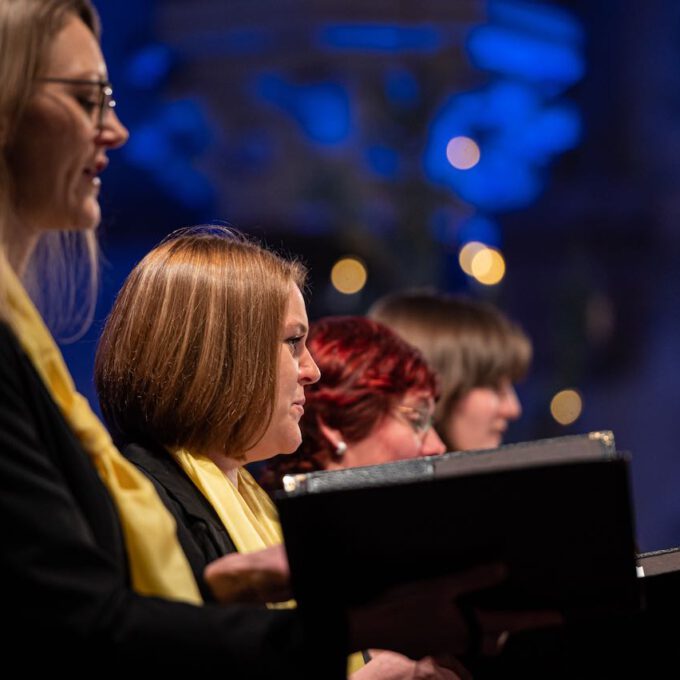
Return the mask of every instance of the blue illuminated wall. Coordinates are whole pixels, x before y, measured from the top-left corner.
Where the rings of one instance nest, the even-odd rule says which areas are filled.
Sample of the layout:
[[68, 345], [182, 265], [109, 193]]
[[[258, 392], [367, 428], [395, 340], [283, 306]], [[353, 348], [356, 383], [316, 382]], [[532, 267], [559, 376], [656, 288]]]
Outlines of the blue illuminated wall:
[[[489, 73], [489, 82], [483, 87], [470, 91], [450, 94], [439, 107], [430, 126], [424, 160], [427, 177], [433, 182], [450, 188], [461, 198], [475, 208], [476, 213], [458, 233], [458, 242], [477, 240], [495, 245], [501, 244], [497, 227], [490, 235], [491, 216], [530, 205], [539, 197], [549, 181], [548, 169], [554, 157], [578, 145], [581, 134], [581, 117], [577, 108], [564, 93], [584, 75], [583, 31], [577, 19], [567, 11], [549, 6], [502, 0], [490, 0], [488, 22], [473, 29], [467, 39], [467, 51], [474, 66]], [[444, 152], [449, 140], [459, 136], [470, 137], [478, 143], [482, 154], [476, 167], [466, 170], [454, 169]]]
[[[520, 386], [525, 415], [507, 433], [510, 440], [613, 428], [621, 447], [633, 452], [636, 507], [642, 549], [680, 543], [680, 457], [677, 452], [680, 393], [678, 294], [680, 148], [679, 4], [668, 0], [650, 3], [621, 0], [614, 12], [608, 0], [419, 2], [394, 11], [355, 0], [320, 3], [145, 0], [136, 3], [133, 22], [126, 2], [96, 0], [104, 22], [104, 44], [121, 116], [132, 132], [129, 145], [112, 156], [102, 187], [103, 290], [95, 326], [83, 341], [64, 349], [80, 388], [92, 399], [91, 364], [98, 331], [125, 274], [151, 246], [176, 227], [211, 220], [229, 222], [284, 250], [301, 255], [311, 270], [310, 316], [363, 312], [379, 294], [407, 285], [431, 285], [492, 300], [525, 327], [535, 340], [535, 357], [528, 380]], [[457, 262], [459, 246], [475, 239], [503, 250], [508, 272], [501, 285], [483, 288], [462, 272]], [[327, 281], [333, 261], [345, 254], [359, 255], [369, 267], [368, 285], [355, 296], [340, 296]], [[584, 416], [571, 427], [558, 427], [546, 411], [551, 394], [566, 384], [578, 387], [584, 395]], [[463, 135], [478, 141], [481, 161], [470, 170], [455, 170], [445, 156], [449, 139]]]

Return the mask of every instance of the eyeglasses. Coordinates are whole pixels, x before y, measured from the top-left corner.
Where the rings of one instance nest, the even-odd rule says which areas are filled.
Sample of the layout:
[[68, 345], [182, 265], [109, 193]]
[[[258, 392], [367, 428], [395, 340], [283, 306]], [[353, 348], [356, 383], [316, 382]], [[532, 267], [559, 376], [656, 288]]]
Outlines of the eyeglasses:
[[116, 102], [113, 98], [113, 92], [112, 85], [109, 81], [68, 78], [49, 78], [45, 77], [36, 79], [41, 82], [60, 83], [85, 86], [97, 86], [99, 89], [99, 98], [97, 102], [92, 102], [96, 116], [93, 121], [99, 128], [103, 125], [106, 114], [109, 109], [115, 108]]
[[396, 408], [398, 412], [404, 414], [404, 419], [411, 427], [422, 442], [433, 425], [434, 417], [432, 410], [425, 407], [421, 408], [405, 405], [398, 405]]

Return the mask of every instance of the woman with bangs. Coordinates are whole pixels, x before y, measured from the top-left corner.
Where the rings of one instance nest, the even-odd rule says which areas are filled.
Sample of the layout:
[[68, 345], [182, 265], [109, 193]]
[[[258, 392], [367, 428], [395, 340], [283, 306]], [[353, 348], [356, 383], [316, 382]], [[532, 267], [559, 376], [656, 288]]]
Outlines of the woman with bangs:
[[501, 445], [509, 424], [520, 417], [522, 410], [514, 385], [525, 376], [529, 368], [532, 355], [532, 343], [521, 328], [491, 304], [461, 296], [446, 295], [427, 290], [414, 290], [389, 295], [375, 302], [367, 315], [389, 326], [421, 351], [440, 380], [441, 398], [435, 410], [434, 425], [449, 451], [491, 449]]

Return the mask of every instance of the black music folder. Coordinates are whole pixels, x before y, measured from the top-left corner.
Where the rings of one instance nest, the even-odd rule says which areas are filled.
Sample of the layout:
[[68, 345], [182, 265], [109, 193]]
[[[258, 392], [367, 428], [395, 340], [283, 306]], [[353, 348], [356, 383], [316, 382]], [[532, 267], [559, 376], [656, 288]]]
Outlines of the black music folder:
[[344, 607], [364, 603], [393, 585], [439, 576], [481, 563], [503, 561], [509, 569], [505, 583], [481, 593], [474, 603], [493, 608], [557, 609], [574, 620], [637, 611], [641, 603], [637, 579], [634, 529], [627, 457], [616, 450], [612, 433], [605, 431], [506, 445], [493, 450], [452, 453], [367, 467], [289, 476], [275, 499], [279, 510], [290, 565], [294, 596], [301, 605], [322, 601]]
[[680, 600], [680, 547], [675, 547], [660, 550], [645, 552], [638, 554], [636, 560], [638, 575], [644, 595], [646, 609], [655, 614], [669, 613], [675, 616], [677, 612], [677, 605]]

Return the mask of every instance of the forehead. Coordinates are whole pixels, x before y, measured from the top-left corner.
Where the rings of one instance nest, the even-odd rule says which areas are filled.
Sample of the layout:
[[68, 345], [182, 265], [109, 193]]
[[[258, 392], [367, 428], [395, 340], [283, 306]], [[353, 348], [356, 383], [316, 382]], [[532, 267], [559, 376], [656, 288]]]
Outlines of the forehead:
[[291, 282], [286, 308], [285, 321], [285, 325], [295, 325], [295, 324], [307, 326], [308, 322], [305, 303], [301, 292], [297, 286]]
[[106, 65], [99, 45], [96, 38], [82, 20], [73, 14], [67, 18], [63, 27], [55, 36], [48, 53], [47, 73], [53, 77], [77, 77], [106, 78]]

